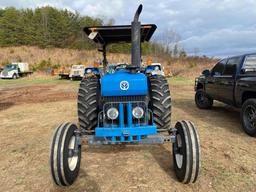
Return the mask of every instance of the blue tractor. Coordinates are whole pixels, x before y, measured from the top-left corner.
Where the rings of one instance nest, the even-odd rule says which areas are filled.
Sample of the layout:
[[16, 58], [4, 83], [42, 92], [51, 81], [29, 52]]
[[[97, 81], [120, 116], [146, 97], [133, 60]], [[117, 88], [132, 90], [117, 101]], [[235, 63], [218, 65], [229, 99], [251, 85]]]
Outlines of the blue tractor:
[[[79, 126], [72, 123], [63, 123], [56, 128], [53, 138], [50, 151], [50, 162], [51, 172], [54, 182], [59, 186], [67, 186], [72, 185], [79, 173], [81, 157], [81, 138], [86, 137], [88, 145], [105, 145], [128, 144], [162, 144], [166, 142], [172, 143], [173, 153], [174, 168], [178, 181], [185, 183], [192, 183], [196, 181], [199, 175], [200, 163], [200, 146], [198, 134], [194, 125], [189, 121], [178, 121], [173, 129], [171, 126], [171, 99], [168, 81], [162, 76], [145, 74], [145, 70], [141, 66], [141, 42], [149, 41], [151, 37], [156, 29], [156, 25], [152, 24], [142, 25], [139, 21], [139, 16], [142, 10], [141, 4], [135, 14], [133, 22], [129, 25], [107, 26], [96, 26], [83, 28], [90, 39], [102, 46], [103, 58], [103, 71], [100, 75], [92, 73], [85, 76], [80, 85], [78, 95], [78, 112]], [[127, 42], [132, 44], [131, 57], [131, 64], [126, 66], [121, 70], [117, 70], [113, 73], [107, 73], [106, 45], [119, 42]]]
[[91, 75], [93, 75], [100, 76], [101, 72], [99, 68], [97, 67], [86, 67], [84, 71], [84, 76]]

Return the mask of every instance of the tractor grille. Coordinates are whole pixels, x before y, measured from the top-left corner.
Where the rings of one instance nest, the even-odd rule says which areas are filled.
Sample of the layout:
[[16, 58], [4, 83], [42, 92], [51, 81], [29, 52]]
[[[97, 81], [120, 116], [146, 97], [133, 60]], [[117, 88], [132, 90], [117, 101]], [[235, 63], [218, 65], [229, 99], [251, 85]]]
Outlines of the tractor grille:
[[[146, 125], [151, 124], [153, 124], [152, 119], [152, 114], [148, 109], [148, 108], [147, 104], [143, 101], [137, 101], [139, 100], [131, 102], [132, 101], [124, 102], [126, 101], [112, 102], [108, 102], [104, 104], [102, 113], [102, 121], [100, 124], [104, 127], [133, 127]], [[107, 114], [108, 109], [112, 108], [113, 107], [117, 109], [119, 113], [119, 117], [118, 118], [114, 120], [108, 119]], [[143, 109], [144, 113], [143, 117], [139, 119], [136, 119], [132, 114], [132, 110], [136, 107], [140, 107]]]
[[135, 101], [143, 102], [147, 103], [148, 101], [148, 97], [146, 96], [117, 96], [113, 97], [107, 96], [109, 97], [102, 97], [102, 99], [103, 103], [116, 102], [137, 102]]

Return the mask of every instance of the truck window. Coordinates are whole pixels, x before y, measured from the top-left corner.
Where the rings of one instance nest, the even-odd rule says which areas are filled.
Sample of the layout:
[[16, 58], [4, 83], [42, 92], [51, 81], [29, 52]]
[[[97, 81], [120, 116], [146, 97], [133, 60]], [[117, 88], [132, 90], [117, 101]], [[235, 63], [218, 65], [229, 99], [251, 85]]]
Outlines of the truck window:
[[255, 72], [256, 70], [256, 55], [249, 55], [245, 57], [245, 62], [244, 60], [243, 66], [242, 68], [244, 72]]
[[146, 67], [146, 70], [151, 71], [157, 70], [161, 70], [161, 66], [159, 65], [150, 65]]
[[11, 71], [11, 70], [15, 70], [17, 67], [17, 65], [11, 64], [7, 64], [4, 68], [4, 70]]
[[236, 74], [237, 69], [242, 59], [242, 57], [232, 57], [234, 58], [230, 58], [225, 66], [225, 68], [223, 74], [224, 75], [232, 75]]
[[222, 59], [224, 60], [219, 61], [213, 68], [211, 72], [211, 76], [212, 74], [213, 76], [215, 75], [219, 76], [217, 75], [222, 75], [224, 68], [225, 65], [227, 61], [227, 59]]

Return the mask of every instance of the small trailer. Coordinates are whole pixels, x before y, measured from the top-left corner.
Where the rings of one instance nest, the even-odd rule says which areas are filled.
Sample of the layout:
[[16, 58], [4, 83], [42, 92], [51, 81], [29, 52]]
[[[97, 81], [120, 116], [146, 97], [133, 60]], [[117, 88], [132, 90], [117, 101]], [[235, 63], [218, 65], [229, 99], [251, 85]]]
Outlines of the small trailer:
[[3, 69], [0, 74], [0, 78], [5, 79], [15, 79], [26, 76], [30, 75], [34, 72], [30, 71], [29, 70], [29, 64], [27, 63], [13, 63], [5, 65]]
[[58, 74], [60, 79], [69, 79], [69, 73], [65, 72], [61, 72]]

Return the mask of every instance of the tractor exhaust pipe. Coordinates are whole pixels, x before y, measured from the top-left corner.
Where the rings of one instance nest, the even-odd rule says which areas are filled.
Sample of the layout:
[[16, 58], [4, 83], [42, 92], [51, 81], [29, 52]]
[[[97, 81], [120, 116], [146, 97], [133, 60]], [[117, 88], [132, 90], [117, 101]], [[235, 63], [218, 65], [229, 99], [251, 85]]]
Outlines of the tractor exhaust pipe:
[[131, 37], [132, 42], [131, 59], [131, 63], [133, 67], [140, 67], [141, 63], [141, 24], [139, 21], [139, 16], [142, 10], [142, 4], [140, 4], [134, 16], [134, 19], [132, 23], [131, 24]]

